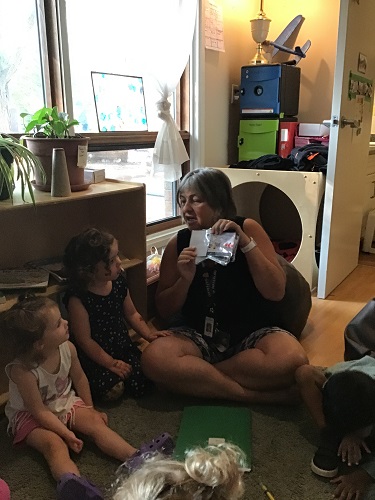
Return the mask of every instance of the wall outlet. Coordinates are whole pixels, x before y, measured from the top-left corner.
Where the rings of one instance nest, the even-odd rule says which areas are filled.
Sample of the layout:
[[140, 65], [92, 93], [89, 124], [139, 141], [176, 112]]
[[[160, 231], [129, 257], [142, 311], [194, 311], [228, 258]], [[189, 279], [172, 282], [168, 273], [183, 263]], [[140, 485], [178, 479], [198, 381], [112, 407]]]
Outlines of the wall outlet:
[[235, 84], [232, 84], [231, 87], [231, 101], [230, 99], [231, 104], [239, 100], [240, 94], [240, 92], [239, 85]]

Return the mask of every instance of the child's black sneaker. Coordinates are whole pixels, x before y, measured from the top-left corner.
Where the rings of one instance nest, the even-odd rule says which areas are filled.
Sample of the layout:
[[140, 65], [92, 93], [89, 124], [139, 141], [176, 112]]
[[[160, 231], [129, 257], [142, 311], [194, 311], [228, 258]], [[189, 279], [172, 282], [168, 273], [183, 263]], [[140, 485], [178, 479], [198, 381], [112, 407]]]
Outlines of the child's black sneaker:
[[316, 474], [320, 476], [329, 478], [337, 476], [340, 460], [337, 454], [340, 440], [337, 435], [328, 428], [326, 428], [321, 431], [320, 438], [320, 444], [311, 462], [311, 470]]
[[337, 455], [336, 451], [329, 447], [322, 445], [317, 450], [314, 456], [311, 461], [311, 471], [320, 476], [330, 478], [334, 477], [338, 474], [339, 458]]

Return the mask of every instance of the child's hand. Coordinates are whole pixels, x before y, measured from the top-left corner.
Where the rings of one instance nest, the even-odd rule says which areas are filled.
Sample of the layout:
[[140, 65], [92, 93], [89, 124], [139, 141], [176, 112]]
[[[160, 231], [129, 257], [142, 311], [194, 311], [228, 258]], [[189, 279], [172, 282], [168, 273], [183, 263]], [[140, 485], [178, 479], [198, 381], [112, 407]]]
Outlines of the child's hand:
[[75, 434], [71, 431], [70, 431], [68, 435], [64, 439], [69, 448], [75, 452], [76, 453], [80, 453], [83, 447], [83, 442], [82, 440], [77, 438]]
[[129, 364], [121, 360], [117, 360], [115, 359], [112, 365], [109, 369], [111, 371], [120, 377], [120, 378], [125, 379], [129, 377], [132, 371], [132, 366]]
[[372, 478], [364, 469], [360, 468], [347, 475], [338, 476], [330, 482], [336, 486], [334, 493], [334, 497], [340, 500], [360, 500], [366, 491], [370, 486], [374, 482]]
[[158, 331], [151, 331], [149, 335], [146, 337], [144, 338], [148, 341], [151, 342], [157, 338], [160, 337], [164, 337], [169, 336], [173, 333], [171, 331], [167, 330], [162, 330]]
[[353, 433], [345, 436], [342, 440], [339, 447], [338, 452], [338, 456], [340, 456], [343, 462], [348, 462], [346, 463], [350, 466], [354, 464], [358, 465], [362, 457], [362, 447], [367, 453], [371, 453], [371, 452], [363, 438]]

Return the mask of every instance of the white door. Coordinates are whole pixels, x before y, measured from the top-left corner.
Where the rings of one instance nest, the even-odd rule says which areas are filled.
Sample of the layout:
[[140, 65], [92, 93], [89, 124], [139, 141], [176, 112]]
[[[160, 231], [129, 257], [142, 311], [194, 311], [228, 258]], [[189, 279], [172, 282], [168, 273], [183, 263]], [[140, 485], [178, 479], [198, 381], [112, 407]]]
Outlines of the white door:
[[[373, 99], [361, 101], [360, 97], [349, 99], [349, 87], [350, 73], [354, 74], [353, 80], [357, 80], [357, 76], [371, 80], [375, 79], [375, 0], [341, 0], [332, 108], [330, 140], [322, 230], [317, 297], [324, 298], [354, 270], [358, 263], [359, 247], [364, 199], [365, 168], [368, 158]], [[343, 117], [356, 126], [360, 123], [358, 128], [352, 128], [350, 124], [340, 124]], [[352, 88], [354, 94], [360, 84], [355, 84]], [[334, 118], [339, 122], [336, 126], [331, 126]], [[360, 55], [364, 57], [359, 64]]]

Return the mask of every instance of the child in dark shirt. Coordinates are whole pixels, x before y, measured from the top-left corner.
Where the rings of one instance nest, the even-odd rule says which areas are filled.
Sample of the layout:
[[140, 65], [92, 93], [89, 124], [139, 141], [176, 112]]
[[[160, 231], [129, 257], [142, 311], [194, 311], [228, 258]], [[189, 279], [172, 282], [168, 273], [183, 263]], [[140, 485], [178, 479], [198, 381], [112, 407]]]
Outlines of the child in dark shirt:
[[127, 323], [142, 337], [151, 343], [157, 337], [169, 335], [168, 331], [152, 331], [134, 306], [126, 280], [122, 273], [121, 262], [117, 240], [110, 234], [91, 227], [71, 239], [65, 250], [64, 263], [69, 278], [69, 287], [64, 299], [67, 309], [72, 338], [76, 346], [82, 366], [88, 378], [94, 400], [113, 401], [125, 394], [135, 397], [143, 395], [150, 382], [143, 374], [140, 365], [141, 351], [130, 338]]
[[[311, 463], [311, 468], [314, 473], [320, 476], [332, 478], [331, 482], [335, 485], [334, 496], [341, 499], [358, 500], [362, 498], [375, 481], [375, 447], [371, 435], [375, 421], [375, 359], [368, 355], [358, 360], [341, 362], [325, 370], [309, 365], [303, 365], [296, 370], [296, 379], [302, 397], [320, 431], [321, 441]], [[344, 462], [351, 469], [349, 473], [338, 476], [340, 462]]]

